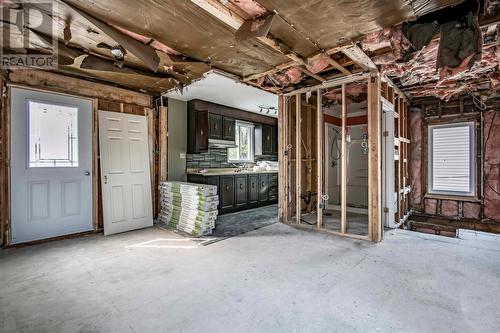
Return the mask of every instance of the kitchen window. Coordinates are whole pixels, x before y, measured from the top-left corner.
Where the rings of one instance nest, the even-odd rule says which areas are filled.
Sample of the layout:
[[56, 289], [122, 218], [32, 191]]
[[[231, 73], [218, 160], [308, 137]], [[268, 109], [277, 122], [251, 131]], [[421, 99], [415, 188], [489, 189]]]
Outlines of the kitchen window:
[[428, 129], [428, 154], [429, 158], [428, 169], [429, 174], [428, 181], [428, 192], [432, 194], [471, 196], [475, 196], [475, 157], [474, 122], [466, 122], [462, 123], [441, 125], [430, 125]]
[[253, 162], [254, 158], [254, 125], [249, 123], [244, 122], [236, 121], [235, 130], [235, 142], [237, 146], [236, 148], [228, 148], [228, 161], [237, 163], [238, 162]]

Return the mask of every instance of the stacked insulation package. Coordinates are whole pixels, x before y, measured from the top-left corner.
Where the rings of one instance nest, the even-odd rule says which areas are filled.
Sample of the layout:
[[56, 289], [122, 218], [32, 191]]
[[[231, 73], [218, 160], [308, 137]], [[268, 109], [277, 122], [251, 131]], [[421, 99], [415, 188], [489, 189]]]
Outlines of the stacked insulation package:
[[181, 182], [161, 182], [159, 186], [160, 196], [160, 209], [159, 220], [162, 222], [196, 237], [211, 234], [215, 227], [215, 223], [218, 213], [217, 207], [219, 203], [216, 186], [210, 185]]

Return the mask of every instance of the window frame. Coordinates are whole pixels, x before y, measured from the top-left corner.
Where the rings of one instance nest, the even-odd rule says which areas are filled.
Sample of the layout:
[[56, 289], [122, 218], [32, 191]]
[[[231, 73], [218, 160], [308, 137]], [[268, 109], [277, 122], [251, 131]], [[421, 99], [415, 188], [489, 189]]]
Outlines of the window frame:
[[[476, 197], [476, 187], [477, 183], [476, 174], [476, 129], [476, 121], [461, 121], [461, 122], [442, 124], [429, 124], [427, 130], [428, 143], [427, 146], [427, 171], [428, 175], [427, 180], [427, 193], [431, 195], [441, 195], [463, 197]], [[468, 192], [448, 190], [433, 190], [433, 135], [433, 130], [437, 128], [443, 128], [464, 127], [467, 126], [469, 130], [469, 185], [470, 191]]]
[[[255, 134], [255, 130], [254, 132], [255, 125], [252, 123], [236, 120], [235, 123], [235, 142], [238, 147], [232, 148], [228, 148], [227, 155], [227, 161], [230, 163], [253, 163], [255, 158], [255, 153], [254, 149], [255, 141], [254, 143]], [[248, 159], [240, 159], [239, 143], [240, 127], [245, 127], [249, 128], [249, 146], [250, 144], [249, 153], [250, 155]], [[231, 159], [229, 151], [231, 149], [238, 149], [238, 159]]]
[[[53, 169], [57, 168], [61, 169], [68, 168], [80, 168], [80, 154], [81, 150], [79, 133], [80, 135], [80, 113], [81, 111], [79, 106], [71, 104], [56, 102], [48, 100], [33, 98], [25, 98], [26, 125], [25, 123], [26, 129], [26, 143], [25, 141], [26, 149], [25, 153], [26, 155], [26, 169]], [[31, 114], [30, 103], [34, 103], [45, 104], [53, 106], [60, 107], [72, 108], [76, 109], [76, 116], [77, 124], [76, 128], [78, 141], [77, 144], [77, 160], [76, 164], [70, 165], [45, 165], [35, 166], [31, 165], [31, 119], [30, 121]]]

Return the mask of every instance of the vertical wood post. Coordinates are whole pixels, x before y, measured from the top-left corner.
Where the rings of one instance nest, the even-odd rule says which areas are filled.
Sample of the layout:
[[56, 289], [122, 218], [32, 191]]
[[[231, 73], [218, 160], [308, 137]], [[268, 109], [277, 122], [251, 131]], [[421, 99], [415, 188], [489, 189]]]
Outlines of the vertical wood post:
[[287, 108], [286, 97], [282, 95], [279, 96], [278, 115], [278, 161], [279, 165], [278, 184], [278, 195], [279, 201], [278, 208], [279, 222], [288, 222], [286, 216], [288, 198], [287, 189], [288, 166], [288, 159], [286, 155], [287, 145], [287, 139], [288, 135], [287, 130], [287, 119], [288, 115]]
[[342, 86], [342, 143], [341, 148], [342, 152], [341, 157], [341, 233], [347, 233], [347, 145], [346, 141], [347, 123], [347, 116], [346, 93], [346, 87], [345, 82]]
[[369, 79], [368, 90], [368, 133], [369, 155], [368, 167], [369, 171], [368, 178], [368, 189], [369, 193], [368, 204], [368, 220], [369, 218], [368, 231], [369, 237], [371, 241], [378, 242], [382, 240], [381, 197], [381, 112], [380, 89], [380, 77], [378, 74]]
[[316, 140], [317, 148], [317, 208], [317, 228], [320, 229], [323, 227], [323, 204], [324, 204], [322, 199], [324, 182], [323, 171], [324, 147], [323, 149], [324, 135], [324, 125], [323, 121], [322, 100], [321, 89], [317, 89], [317, 117], [316, 130], [317, 136]]
[[295, 144], [296, 160], [296, 199], [296, 223], [299, 224], [301, 223], [301, 215], [302, 207], [301, 202], [302, 184], [302, 158], [301, 127], [302, 129], [301, 120], [301, 94], [296, 94], [296, 140]]
[[168, 107], [164, 106], [160, 106], [158, 109], [159, 115], [159, 155], [160, 153], [159, 160], [159, 182], [168, 181]]

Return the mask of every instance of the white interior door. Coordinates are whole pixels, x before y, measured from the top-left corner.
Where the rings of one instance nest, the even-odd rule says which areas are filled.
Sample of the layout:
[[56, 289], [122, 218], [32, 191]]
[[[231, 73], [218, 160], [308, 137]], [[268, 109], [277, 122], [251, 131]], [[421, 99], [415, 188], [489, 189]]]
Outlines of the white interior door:
[[11, 214], [12, 244], [92, 230], [92, 101], [69, 96], [17, 88], [12, 88], [11, 93]]
[[100, 111], [99, 118], [100, 157], [104, 223], [104, 234], [108, 235], [151, 226], [153, 225], [151, 188], [147, 125], [146, 117], [114, 112]]

